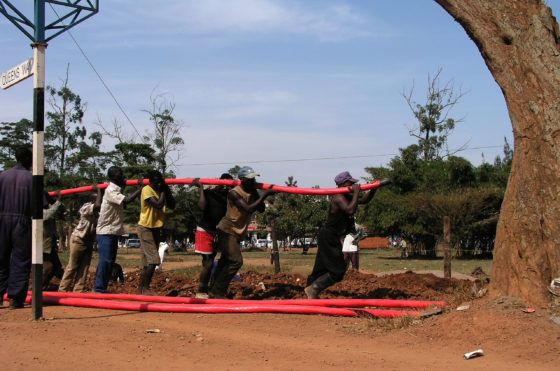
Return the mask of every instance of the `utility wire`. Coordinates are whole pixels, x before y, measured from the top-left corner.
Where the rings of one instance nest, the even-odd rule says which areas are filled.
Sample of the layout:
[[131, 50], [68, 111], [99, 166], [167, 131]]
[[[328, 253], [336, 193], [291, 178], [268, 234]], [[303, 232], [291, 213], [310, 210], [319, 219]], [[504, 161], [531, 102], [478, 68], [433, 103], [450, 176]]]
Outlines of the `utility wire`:
[[[293, 162], [308, 161], [315, 161], [332, 160], [347, 159], [364, 158], [379, 157], [396, 156], [399, 154], [393, 153], [388, 153], [386, 154], [355, 155], [349, 156], [321, 157], [313, 158], [288, 159], [272, 160], [263, 160], [241, 161], [217, 162], [195, 163], [176, 164], [177, 167], [194, 166], [224, 165], [237, 164], [241, 163], [246, 164], [273, 163]], [[468, 147], [461, 151], [495, 148], [502, 148], [504, 145], [496, 145], [494, 146]]]
[[[120, 104], [117, 99], [114, 95], [111, 90], [105, 82], [94, 66], [70, 31], [71, 30], [67, 30], [67, 32], [83, 56], [86, 60], [101, 82], [116, 104], [119, 109], [126, 118], [130, 124], [135, 130], [139, 137], [143, 137], [142, 136], [133, 123]], [[49, 4], [54, 13], [60, 18], [58, 14], [51, 3]], [[65, 26], [67, 25], [62, 24]]]

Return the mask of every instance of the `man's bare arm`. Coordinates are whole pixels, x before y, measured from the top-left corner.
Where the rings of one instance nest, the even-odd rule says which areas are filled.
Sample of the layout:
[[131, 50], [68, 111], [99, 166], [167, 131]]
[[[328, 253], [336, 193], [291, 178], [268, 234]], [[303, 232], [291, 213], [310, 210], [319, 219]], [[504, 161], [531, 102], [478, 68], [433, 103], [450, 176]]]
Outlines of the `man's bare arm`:
[[251, 213], [257, 211], [262, 210], [262, 204], [266, 197], [275, 192], [272, 189], [272, 184], [268, 189], [263, 192], [257, 200], [250, 204], [247, 203], [238, 193], [233, 190], [228, 193], [228, 198], [233, 204], [242, 209], [246, 212]]

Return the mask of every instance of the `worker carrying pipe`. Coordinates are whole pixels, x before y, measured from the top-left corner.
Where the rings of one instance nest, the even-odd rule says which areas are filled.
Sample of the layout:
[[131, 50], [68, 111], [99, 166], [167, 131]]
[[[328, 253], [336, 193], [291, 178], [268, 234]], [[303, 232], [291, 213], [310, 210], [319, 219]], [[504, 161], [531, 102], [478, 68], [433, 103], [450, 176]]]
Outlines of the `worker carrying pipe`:
[[[307, 280], [307, 285], [305, 292], [309, 299], [317, 299], [320, 292], [333, 284], [342, 280], [346, 271], [346, 266], [342, 249], [341, 239], [354, 229], [355, 222], [354, 215], [357, 209], [358, 204], [365, 204], [371, 201], [376, 192], [377, 188], [370, 189], [367, 193], [360, 197], [360, 186], [357, 179], [353, 178], [347, 170], [335, 176], [334, 181], [338, 188], [352, 189], [352, 194], [335, 193], [331, 198], [327, 220], [318, 233], [318, 249], [313, 269]], [[386, 179], [379, 183], [388, 184], [390, 180]]]

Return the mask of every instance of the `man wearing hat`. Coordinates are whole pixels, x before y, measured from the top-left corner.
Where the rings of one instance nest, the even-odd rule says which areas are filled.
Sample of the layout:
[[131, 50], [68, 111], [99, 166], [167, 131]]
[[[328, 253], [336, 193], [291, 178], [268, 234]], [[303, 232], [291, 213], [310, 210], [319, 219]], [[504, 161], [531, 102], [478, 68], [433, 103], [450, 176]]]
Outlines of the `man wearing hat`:
[[[199, 284], [196, 298], [208, 298], [208, 287], [217, 250], [216, 241], [216, 227], [227, 211], [227, 199], [230, 187], [223, 185], [218, 186], [212, 189], [205, 189], [197, 177], [193, 182], [193, 185], [197, 185], [200, 190], [199, 198], [197, 206], [201, 213], [197, 215], [197, 226], [195, 236], [195, 246], [194, 251], [202, 256], [202, 269], [199, 276]], [[223, 173], [219, 179], [226, 179], [231, 180], [234, 178], [228, 173]]]
[[226, 298], [227, 291], [230, 281], [241, 267], [243, 263], [240, 242], [245, 239], [251, 216], [255, 211], [263, 212], [265, 208], [264, 201], [266, 197], [273, 193], [272, 185], [259, 196], [256, 190], [256, 181], [255, 177], [258, 176], [251, 167], [245, 166], [239, 170], [237, 174], [241, 184], [229, 191], [227, 198], [227, 208], [226, 213], [217, 226], [217, 239], [218, 249], [221, 253], [215, 273], [214, 284], [209, 293], [211, 297], [218, 298]]
[[[330, 206], [327, 221], [321, 228], [318, 235], [318, 249], [312, 273], [308, 276], [307, 285], [305, 292], [309, 299], [317, 299], [320, 292], [333, 284], [342, 280], [346, 271], [346, 265], [342, 249], [341, 239], [346, 235], [353, 231], [355, 222], [354, 217], [358, 204], [364, 204], [370, 202], [374, 195], [377, 189], [372, 189], [367, 193], [363, 197], [359, 198], [360, 186], [357, 179], [353, 178], [348, 171], [344, 171], [336, 176], [334, 180], [338, 187], [351, 187], [353, 194], [336, 194], [331, 197]], [[381, 184], [387, 184], [389, 180], [384, 180]]]

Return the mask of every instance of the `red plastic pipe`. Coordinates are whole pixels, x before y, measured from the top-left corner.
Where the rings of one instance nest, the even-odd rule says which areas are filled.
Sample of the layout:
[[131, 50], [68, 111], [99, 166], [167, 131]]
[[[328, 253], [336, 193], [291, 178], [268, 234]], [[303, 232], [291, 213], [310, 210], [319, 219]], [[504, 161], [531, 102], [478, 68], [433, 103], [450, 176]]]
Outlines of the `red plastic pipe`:
[[[280, 192], [296, 194], [317, 195], [329, 195], [341, 193], [348, 193], [351, 191], [351, 187], [330, 188], [305, 188], [273, 185], [272, 189], [275, 191]], [[236, 186], [240, 184], [240, 181], [236, 180], [220, 179], [204, 179], [200, 178], [199, 183], [207, 185], [217, 185]], [[91, 185], [74, 188], [59, 191], [61, 195], [67, 195], [84, 192], [90, 192], [92, 189]], [[373, 182], [361, 185], [361, 191], [377, 188], [390, 182], [387, 180], [377, 180]], [[167, 179], [164, 181], [168, 184], [192, 184], [194, 178], [184, 178], [180, 179]], [[260, 189], [268, 189], [271, 184], [261, 183], [257, 183], [256, 186]], [[125, 185], [138, 185], [138, 180], [127, 180]], [[99, 188], [103, 189], [107, 187], [109, 183], [98, 184]], [[148, 179], [143, 179], [142, 184], [149, 184]], [[52, 191], [48, 194], [54, 196], [56, 192]]]
[[[128, 302], [93, 299], [66, 298], [47, 296], [43, 298], [43, 304], [51, 304], [106, 309], [151, 312], [203, 313], [279, 313], [302, 314], [321, 314], [325, 315], [354, 317], [364, 315], [389, 318], [399, 317], [408, 315], [413, 316], [417, 316], [419, 312], [411, 311], [383, 310], [376, 310], [364, 309], [354, 310], [347, 308], [334, 308], [318, 306], [288, 305], [264, 305], [216, 304], [212, 305], [186, 304], [171, 304]], [[26, 302], [31, 302], [31, 296], [27, 296]]]
[[445, 307], [447, 303], [440, 301], [426, 301], [404, 300], [378, 299], [299, 299], [267, 300], [240, 300], [218, 299], [201, 299], [184, 297], [151, 296], [141, 295], [94, 293], [78, 293], [56, 292], [43, 292], [43, 297], [75, 298], [96, 299], [123, 300], [181, 304], [223, 304], [246, 305], [297, 305], [314, 306], [337, 307], [376, 307], [399, 308], [426, 308], [432, 306]]

